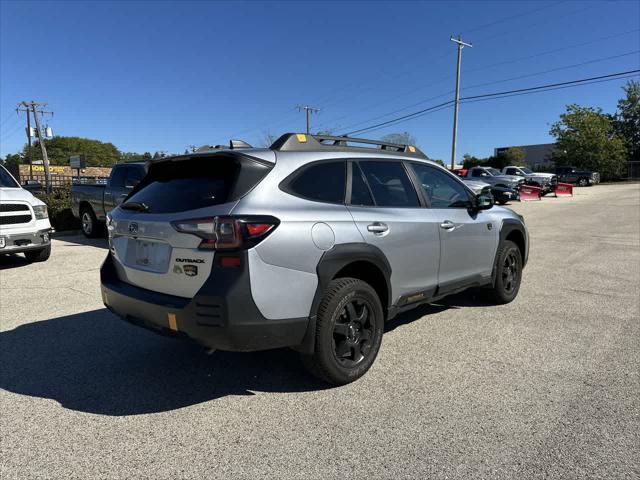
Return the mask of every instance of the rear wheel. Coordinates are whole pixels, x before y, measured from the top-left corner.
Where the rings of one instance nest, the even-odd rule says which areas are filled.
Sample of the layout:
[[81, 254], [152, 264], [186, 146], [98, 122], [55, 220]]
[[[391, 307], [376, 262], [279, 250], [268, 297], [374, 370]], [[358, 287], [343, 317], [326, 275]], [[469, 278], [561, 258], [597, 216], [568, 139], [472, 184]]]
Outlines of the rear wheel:
[[91, 207], [86, 206], [82, 208], [80, 216], [81, 218], [81, 228], [83, 233], [86, 237], [91, 238], [95, 237], [99, 235], [100, 230], [97, 219]]
[[319, 306], [316, 324], [315, 347], [313, 355], [302, 355], [306, 368], [317, 377], [331, 384], [340, 385], [355, 381], [366, 373], [373, 363], [378, 353], [381, 344], [384, 324], [384, 317], [381, 303], [374, 289], [364, 281], [352, 278], [342, 278], [331, 281]]
[[501, 246], [497, 254], [496, 276], [495, 283], [489, 292], [490, 299], [497, 304], [504, 304], [509, 303], [514, 300], [518, 293], [522, 277], [522, 269], [523, 267], [522, 256], [518, 247], [514, 242], [507, 240]]
[[588, 180], [585, 178], [580, 178], [578, 181], [578, 186], [583, 187], [589, 186], [588, 185]]
[[51, 250], [51, 246], [50, 245], [38, 250], [31, 250], [24, 252], [27, 261], [32, 262], [42, 262], [47, 260], [50, 256]]

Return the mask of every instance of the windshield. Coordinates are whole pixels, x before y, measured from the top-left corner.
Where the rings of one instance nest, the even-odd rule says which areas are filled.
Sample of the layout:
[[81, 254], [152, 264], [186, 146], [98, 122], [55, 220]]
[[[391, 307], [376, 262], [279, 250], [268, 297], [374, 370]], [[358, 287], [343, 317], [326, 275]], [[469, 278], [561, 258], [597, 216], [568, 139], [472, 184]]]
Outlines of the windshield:
[[522, 169], [520, 170], [526, 174], [532, 174], [533, 172], [533, 171], [527, 168], [521, 168]]
[[492, 168], [487, 168], [486, 170], [493, 176], [501, 175], [501, 173], [498, 169]]
[[0, 166], [0, 187], [11, 188], [21, 188], [17, 183], [3, 166]]

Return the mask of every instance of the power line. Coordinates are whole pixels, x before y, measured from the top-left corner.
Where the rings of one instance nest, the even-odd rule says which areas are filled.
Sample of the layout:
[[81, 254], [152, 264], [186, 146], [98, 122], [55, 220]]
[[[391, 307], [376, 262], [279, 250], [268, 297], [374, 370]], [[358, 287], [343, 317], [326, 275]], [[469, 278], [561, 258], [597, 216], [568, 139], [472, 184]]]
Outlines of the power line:
[[513, 15], [505, 17], [477, 27], [461, 32], [467, 34], [507, 21], [515, 18], [519, 18], [525, 16], [544, 10], [548, 8], [554, 7], [567, 2], [567, 0], [563, 0], [557, 2], [533, 9], [528, 11]]
[[[554, 83], [519, 89], [484, 94], [461, 98], [460, 102], [469, 102], [481, 99], [500, 98], [500, 96], [505, 96], [517, 94], [534, 93], [541, 91], [556, 89], [560, 87], [573, 86], [578, 86], [584, 84], [595, 83], [606, 80], [609, 81], [636, 75], [640, 73], [640, 69], [621, 72], [563, 82]], [[395, 124], [422, 116], [428, 113], [432, 113], [441, 109], [451, 106], [454, 101], [449, 101], [383, 122], [361, 129], [342, 134], [347, 136], [368, 131], [392, 124]]]
[[[490, 85], [508, 82], [509, 81], [522, 79], [562, 70], [578, 67], [599, 62], [631, 55], [640, 52], [640, 50], [630, 52], [591, 60], [579, 63], [527, 74], [500, 80], [467, 86], [464, 88], [467, 90]], [[423, 100], [402, 108], [362, 121], [347, 126], [346, 129], [361, 125], [374, 120], [386, 117], [425, 103], [429, 101], [444, 97], [454, 92], [452, 89], [439, 95]]]

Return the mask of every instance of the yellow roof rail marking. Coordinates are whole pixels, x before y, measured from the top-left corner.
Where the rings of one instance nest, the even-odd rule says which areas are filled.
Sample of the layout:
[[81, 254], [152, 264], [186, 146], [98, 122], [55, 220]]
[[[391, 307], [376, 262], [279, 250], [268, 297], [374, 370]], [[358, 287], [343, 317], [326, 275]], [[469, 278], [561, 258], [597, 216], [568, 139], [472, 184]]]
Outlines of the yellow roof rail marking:
[[297, 140], [302, 143], [306, 143], [307, 142], [307, 138], [305, 134], [296, 134]]
[[168, 313], [167, 316], [168, 320], [169, 328], [174, 331], [178, 331], [176, 315], [173, 313]]

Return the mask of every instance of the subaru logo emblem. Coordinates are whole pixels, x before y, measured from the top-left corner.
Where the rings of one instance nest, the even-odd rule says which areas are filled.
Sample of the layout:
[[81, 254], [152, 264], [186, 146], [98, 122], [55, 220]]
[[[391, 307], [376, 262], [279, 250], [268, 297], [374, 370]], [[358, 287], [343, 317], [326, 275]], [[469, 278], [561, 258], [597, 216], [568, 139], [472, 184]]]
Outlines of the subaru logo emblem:
[[129, 224], [128, 230], [130, 234], [135, 235], [138, 233], [138, 224], [134, 222], [133, 222]]

